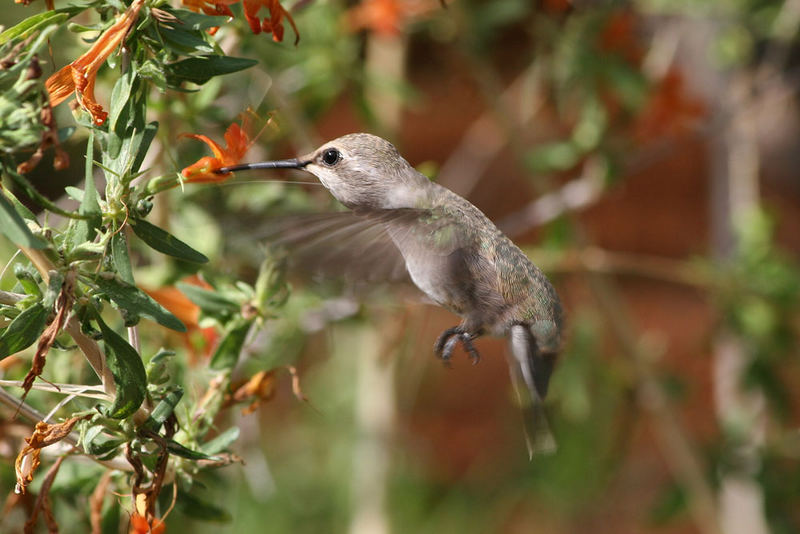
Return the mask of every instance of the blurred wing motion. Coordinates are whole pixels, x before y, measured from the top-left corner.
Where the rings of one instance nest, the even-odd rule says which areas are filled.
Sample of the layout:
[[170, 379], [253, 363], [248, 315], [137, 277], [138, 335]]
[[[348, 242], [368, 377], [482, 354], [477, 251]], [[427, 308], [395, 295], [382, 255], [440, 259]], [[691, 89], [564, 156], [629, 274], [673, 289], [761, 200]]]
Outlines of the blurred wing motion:
[[291, 215], [269, 219], [267, 229], [247, 237], [287, 251], [291, 264], [301, 271], [316, 277], [340, 279], [357, 286], [366, 283], [395, 282], [410, 281], [402, 255], [388, 233], [386, 226], [391, 223], [402, 224], [401, 220], [413, 217], [412, 210], [377, 210], [356, 213], [351, 211], [343, 212]]
[[554, 452], [557, 446], [550, 429], [544, 405], [544, 400], [555, 361], [555, 356], [541, 353], [528, 326], [521, 324], [513, 325], [508, 336], [511, 354], [508, 361], [512, 382], [523, 411], [523, 419], [529, 455]]

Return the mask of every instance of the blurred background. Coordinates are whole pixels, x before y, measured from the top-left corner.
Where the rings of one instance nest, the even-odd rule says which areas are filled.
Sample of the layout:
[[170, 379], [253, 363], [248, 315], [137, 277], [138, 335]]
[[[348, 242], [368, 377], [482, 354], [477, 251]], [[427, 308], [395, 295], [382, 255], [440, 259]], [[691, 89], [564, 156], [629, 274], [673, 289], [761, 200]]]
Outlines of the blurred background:
[[[800, 218], [800, 114], [798, 109], [800, 2], [796, 0], [593, 1], [577, 0], [433, 0], [283, 1], [295, 18], [301, 41], [294, 47], [290, 28], [282, 44], [249, 32], [243, 19], [220, 30], [217, 40], [228, 54], [259, 59], [258, 67], [210, 81], [197, 93], [167, 93], [154, 106], [162, 125], [145, 167], [174, 171], [204, 155], [200, 144], [175, 140], [180, 132], [201, 132], [216, 139], [247, 105], [272, 116], [272, 123], [244, 160], [291, 157], [348, 132], [366, 131], [390, 138], [412, 165], [478, 206], [546, 271], [563, 299], [568, 324], [564, 350], [552, 380], [548, 404], [559, 452], [529, 461], [500, 339], [482, 338], [475, 344], [484, 358], [474, 367], [459, 349], [449, 370], [433, 357], [432, 343], [459, 319], [402, 288], [378, 287], [354, 297], [347, 287], [309, 282], [291, 272], [292, 290], [284, 314], [248, 341], [244, 370], [294, 363], [308, 404], [296, 400], [287, 374], [273, 397], [252, 414], [234, 414], [243, 433], [233, 448], [246, 462], [219, 471], [205, 481], [209, 518], [229, 521], [209, 524], [179, 510], [167, 519], [168, 532], [533, 533], [790, 533], [800, 531], [800, 353], [798, 349]], [[273, 216], [295, 211], [323, 211], [336, 208], [321, 186], [253, 181], [273, 177], [253, 172], [221, 186], [189, 187], [158, 196], [152, 219], [208, 255], [217, 277], [253, 281], [266, 249], [256, 244]], [[53, 197], [83, 177], [80, 163], [56, 173], [43, 164], [30, 179]], [[168, 264], [144, 263], [137, 278], [156, 287], [177, 276]], [[202, 372], [202, 342], [178, 355], [192, 362], [186, 372]], [[0, 24], [9, 25], [30, 14], [16, 5], [0, 14]], [[59, 66], [76, 52], [60, 48], [52, 51]], [[80, 162], [86, 139], [66, 144]], [[309, 180], [286, 172], [285, 180]]]

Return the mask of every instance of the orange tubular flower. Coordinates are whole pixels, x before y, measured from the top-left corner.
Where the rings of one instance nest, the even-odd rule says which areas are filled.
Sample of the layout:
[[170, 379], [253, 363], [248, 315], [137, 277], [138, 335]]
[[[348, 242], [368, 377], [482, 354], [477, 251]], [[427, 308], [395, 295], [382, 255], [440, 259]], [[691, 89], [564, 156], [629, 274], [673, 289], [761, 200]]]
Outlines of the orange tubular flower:
[[[265, 33], [273, 33], [273, 40], [280, 43], [283, 39], [284, 31], [282, 20], [285, 15], [296, 36], [295, 45], [299, 43], [299, 34], [294, 21], [288, 11], [283, 8], [278, 0], [243, 0], [245, 17], [249, 24], [253, 33], [257, 34], [262, 31]], [[262, 6], [269, 11], [269, 18], [259, 19], [257, 14]]]
[[[219, 0], [215, 1], [205, 0], [182, 0], [182, 4], [191, 10], [197, 12], [201, 12], [207, 15], [214, 16], [226, 16], [233, 20], [234, 14], [228, 6], [237, 2], [240, 0]], [[209, 34], [214, 35], [218, 31], [219, 27], [213, 27], [208, 30]]]
[[[284, 16], [296, 34], [295, 45], [299, 42], [299, 34], [293, 18], [287, 10], [282, 7], [279, 0], [243, 0], [244, 14], [253, 34], [266, 33], [272, 33], [274, 41], [279, 42], [283, 40], [284, 33], [283, 20]], [[182, 4], [193, 11], [200, 12], [210, 15], [220, 15], [233, 16], [229, 6], [238, 2], [240, 0], [182, 0]], [[258, 12], [263, 7], [269, 11], [269, 16], [259, 20]]]
[[229, 126], [224, 135], [226, 147], [222, 148], [219, 144], [204, 135], [196, 134], [182, 134], [181, 137], [188, 137], [200, 140], [208, 144], [215, 156], [205, 156], [193, 164], [183, 169], [181, 173], [187, 183], [212, 183], [225, 181], [233, 176], [233, 173], [217, 174], [214, 171], [223, 167], [235, 165], [239, 163], [251, 145], [253, 141], [247, 131], [250, 126], [246, 116], [241, 126], [235, 123]]
[[46, 87], [50, 95], [50, 106], [55, 106], [63, 102], [74, 92], [80, 106], [90, 113], [96, 125], [103, 125], [108, 114], [96, 100], [94, 94], [94, 89], [97, 73], [110, 55], [122, 42], [138, 16], [138, 13], [145, 0], [135, 0], [129, 8], [112, 26], [107, 29], [86, 53], [48, 78], [46, 82]]

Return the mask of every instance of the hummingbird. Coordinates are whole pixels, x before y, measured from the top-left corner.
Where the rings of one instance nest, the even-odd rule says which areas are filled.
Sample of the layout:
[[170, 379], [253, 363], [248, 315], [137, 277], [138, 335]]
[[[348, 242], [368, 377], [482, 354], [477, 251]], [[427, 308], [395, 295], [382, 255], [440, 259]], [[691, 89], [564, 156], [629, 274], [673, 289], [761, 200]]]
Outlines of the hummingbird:
[[408, 163], [390, 142], [371, 134], [356, 133], [343, 136], [326, 143], [311, 153], [296, 158], [223, 167], [215, 172], [224, 173], [252, 169], [301, 169], [314, 175], [334, 197], [368, 227], [380, 229], [399, 253], [412, 282], [434, 302], [461, 317], [461, 323], [444, 331], [434, 343], [434, 353], [447, 364], [459, 343], [475, 364], [481, 359], [473, 341], [484, 334], [506, 338], [510, 349], [509, 365], [512, 381], [522, 407], [528, 454], [555, 451], [555, 442], [550, 431], [543, 403], [561, 344], [563, 313], [558, 294], [541, 270], [476, 207], [464, 198], [427, 178]]

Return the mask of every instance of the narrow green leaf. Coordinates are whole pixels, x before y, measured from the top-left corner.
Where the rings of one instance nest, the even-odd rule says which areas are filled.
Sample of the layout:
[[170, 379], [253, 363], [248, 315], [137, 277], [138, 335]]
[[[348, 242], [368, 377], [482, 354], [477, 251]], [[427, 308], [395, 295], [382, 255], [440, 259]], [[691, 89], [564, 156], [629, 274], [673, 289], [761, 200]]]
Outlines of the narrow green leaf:
[[187, 58], [166, 66], [169, 84], [178, 85], [184, 81], [192, 82], [199, 85], [206, 83], [210, 78], [243, 70], [256, 65], [258, 61], [251, 59], [217, 55], [210, 55]]
[[131, 225], [135, 234], [147, 244], [154, 249], [167, 255], [186, 261], [197, 263], [204, 263], [208, 262], [208, 258], [185, 243], [164, 230], [141, 219], [133, 219]]
[[117, 277], [108, 277], [100, 275], [95, 278], [94, 282], [102, 293], [120, 308], [131, 314], [138, 315], [153, 320], [166, 327], [181, 332], [186, 332], [186, 327], [179, 319], [144, 292], [134, 285], [128, 283]]
[[118, 78], [112, 89], [110, 100], [110, 107], [108, 119], [108, 128], [110, 132], [116, 130], [117, 123], [124, 109], [129, 105], [131, 92], [136, 74], [131, 70], [127, 70], [123, 75]]
[[16, 353], [31, 345], [36, 341], [43, 331], [45, 327], [48, 314], [48, 310], [39, 302], [22, 311], [0, 334], [0, 360], [6, 357]]
[[169, 392], [155, 407], [146, 421], [142, 425], [143, 429], [148, 430], [156, 433], [173, 412], [180, 401], [184, 393], [182, 389], [178, 387]]
[[96, 230], [102, 225], [102, 215], [93, 174], [94, 160], [94, 131], [91, 130], [87, 144], [85, 170], [85, 183], [83, 191], [76, 190], [80, 195], [80, 204], [78, 212], [92, 217], [88, 219], [72, 220], [66, 232], [65, 243], [67, 250], [71, 252], [90, 241], [94, 239]]
[[241, 305], [217, 292], [209, 290], [190, 284], [180, 282], [175, 285], [183, 293], [194, 303], [200, 307], [204, 314], [225, 321], [240, 310]]
[[19, 200], [12, 192], [7, 189], [4, 192], [5, 194], [12, 204], [17, 213], [24, 219], [27, 219], [33, 221], [37, 221], [35, 214], [23, 204]]
[[131, 285], [135, 284], [130, 260], [128, 251], [127, 238], [124, 229], [115, 232], [111, 239], [111, 254], [113, 263], [116, 270], [122, 280]]
[[72, 186], [65, 186], [64, 191], [68, 196], [74, 200], [81, 202], [84, 196], [84, 192], [80, 189]]
[[203, 30], [220, 26], [227, 23], [229, 18], [225, 16], [211, 16], [182, 9], [171, 9], [170, 11], [181, 20], [183, 26], [195, 30]]
[[253, 320], [251, 319], [238, 318], [229, 324], [222, 340], [212, 356], [209, 365], [210, 368], [216, 370], [228, 370], [235, 366]]
[[155, 137], [159, 126], [158, 122], [152, 121], [146, 125], [143, 129], [137, 131], [131, 142], [131, 150], [135, 155], [131, 168], [132, 173], [138, 172], [143, 162], [150, 145]]
[[106, 363], [113, 376], [117, 389], [116, 396], [112, 406], [106, 410], [106, 416], [117, 419], [123, 419], [135, 413], [145, 398], [147, 386], [145, 370], [141, 358], [134, 348], [118, 334], [107, 325], [103, 321], [99, 314], [95, 312], [95, 319], [102, 334], [106, 349]]
[[86, 453], [95, 456], [102, 456], [110, 453], [124, 443], [124, 440], [117, 438], [113, 438], [103, 433], [106, 428], [102, 425], [95, 425], [87, 429], [83, 434], [81, 438], [81, 443]]
[[237, 440], [240, 434], [240, 430], [238, 426], [233, 426], [201, 446], [202, 451], [207, 454], [213, 455], [221, 452], [228, 448], [233, 442]]
[[6, 197], [0, 194], [0, 231], [9, 239], [18, 246], [35, 249], [45, 249], [48, 245], [47, 241], [34, 235]]
[[51, 25], [59, 25], [75, 14], [86, 8], [72, 7], [48, 11], [27, 18], [18, 24], [0, 33], [0, 46], [10, 41], [24, 39], [36, 31], [44, 27]]
[[192, 450], [181, 444], [171, 439], [166, 439], [167, 450], [171, 453], [184, 458], [192, 460], [197, 460], [214, 459], [214, 457], [199, 451]]
[[[200, 31], [190, 29], [187, 31], [184, 26], [170, 27], [165, 26], [158, 29], [158, 35], [163, 38], [164, 44], [168, 48], [182, 55], [199, 54], [213, 54], [215, 50], [204, 38]], [[153, 32], [155, 35], [155, 28]]]

